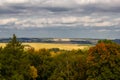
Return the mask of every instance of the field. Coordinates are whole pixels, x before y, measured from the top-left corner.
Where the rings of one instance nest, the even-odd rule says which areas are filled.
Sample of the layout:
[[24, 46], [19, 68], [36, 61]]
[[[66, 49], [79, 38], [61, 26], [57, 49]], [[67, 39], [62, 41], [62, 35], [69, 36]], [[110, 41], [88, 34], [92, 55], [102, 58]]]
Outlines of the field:
[[[77, 44], [62, 44], [48, 43], [23, 43], [23, 45], [28, 45], [34, 48], [36, 49], [34, 50], [38, 50], [42, 48], [50, 49], [51, 48], [57, 48], [66, 50], [79, 49], [88, 49], [88, 48], [92, 46], [90, 45], [85, 45], [81, 44], [83, 45]], [[4, 47], [6, 44], [7, 43], [0, 43], [0, 46]]]

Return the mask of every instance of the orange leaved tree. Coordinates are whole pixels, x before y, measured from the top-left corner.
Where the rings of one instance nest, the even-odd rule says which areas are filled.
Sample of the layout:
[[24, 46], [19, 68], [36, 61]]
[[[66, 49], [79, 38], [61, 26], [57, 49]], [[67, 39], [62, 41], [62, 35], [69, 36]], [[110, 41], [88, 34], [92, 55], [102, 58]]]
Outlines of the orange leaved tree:
[[120, 80], [120, 75], [119, 77], [120, 73], [120, 46], [119, 44], [111, 43], [101, 43], [103, 42], [99, 43], [94, 47], [90, 48], [91, 49], [87, 52], [89, 53], [87, 59], [88, 68], [87, 73], [87, 80]]

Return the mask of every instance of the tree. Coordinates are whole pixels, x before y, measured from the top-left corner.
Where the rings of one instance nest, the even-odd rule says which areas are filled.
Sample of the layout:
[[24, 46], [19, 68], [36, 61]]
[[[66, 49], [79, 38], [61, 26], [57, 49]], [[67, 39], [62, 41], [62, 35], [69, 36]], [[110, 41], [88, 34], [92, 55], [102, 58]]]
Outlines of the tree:
[[91, 49], [87, 52], [89, 53], [88, 56], [87, 60], [88, 68], [87, 73], [88, 77], [87, 80], [120, 80], [120, 75], [119, 77], [120, 71], [120, 45], [116, 44], [106, 43], [101, 43], [97, 44], [95, 47], [89, 48]]
[[85, 80], [86, 78], [86, 74], [85, 76], [86, 70], [86, 65], [85, 56], [84, 52], [83, 52], [79, 50], [74, 50], [70, 51], [60, 51], [62, 52], [58, 55], [54, 56], [54, 60], [53, 60], [55, 67], [54, 65], [54, 70], [52, 74], [48, 80]]
[[29, 80], [28, 75], [29, 64], [27, 60], [26, 59], [26, 55], [24, 51], [24, 47], [22, 45], [18, 40], [17, 42], [17, 39], [15, 35], [16, 34], [14, 34], [10, 42], [8, 42], [8, 43], [4, 49], [2, 50], [1, 55], [3, 56], [0, 56], [1, 67], [0, 72], [1, 70], [1, 75], [3, 78], [3, 80], [5, 79], [6, 80], [25, 80], [27, 77], [27, 80]]
[[105, 39], [103, 40], [99, 40], [98, 43], [102, 43], [109, 44], [116, 44], [114, 42], [110, 40]]
[[[18, 41], [15, 34], [13, 34], [13, 36], [6, 46], [6, 47], [4, 48], [9, 50], [10, 48], [11, 52], [13, 49], [14, 53], [13, 51], [14, 54], [16, 50], [17, 51], [21, 52], [22, 51], [23, 53], [24, 47], [21, 42]], [[12, 49], [12, 50], [11, 51], [11, 49]]]
[[38, 78], [37, 70], [34, 66], [30, 66], [30, 74], [33, 79], [34, 80], [36, 80], [37, 76]]

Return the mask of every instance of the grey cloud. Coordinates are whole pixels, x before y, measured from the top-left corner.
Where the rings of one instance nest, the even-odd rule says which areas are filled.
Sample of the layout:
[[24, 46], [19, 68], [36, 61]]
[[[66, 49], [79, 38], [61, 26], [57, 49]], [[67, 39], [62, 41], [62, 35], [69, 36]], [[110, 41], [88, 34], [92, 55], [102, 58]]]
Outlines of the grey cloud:
[[[53, 37], [53, 35], [57, 35], [54, 37], [82, 37], [90, 37], [90, 36], [94, 37], [98, 37], [98, 36], [102, 38], [103, 36], [106, 37], [115, 37], [113, 36], [119, 37], [120, 29], [120, 4], [119, 6], [120, 0], [16, 0], [16, 2], [13, 1], [15, 0], [4, 0], [0, 1], [0, 30], [3, 31], [7, 31], [3, 34], [7, 35], [10, 33], [18, 33], [23, 36], [23, 34], [27, 34], [26, 36], [30, 35], [35, 36], [37, 35], [38, 37], [42, 34], [46, 34], [47, 35], [42, 35], [42, 37], [48, 36], [49, 37]], [[2, 31], [1, 33], [1, 37], [3, 35]], [[42, 32], [44, 33], [39, 33]]]
[[[66, 12], [72, 9], [68, 8], [60, 7], [53, 7], [39, 6], [27, 5], [23, 4], [22, 6], [21, 4], [15, 5], [16, 4], [12, 5], [2, 6], [0, 8], [0, 14], [17, 14], [15, 15], [22, 14], [27, 15], [27, 13], [31, 13], [31, 15], [35, 15], [32, 13], [37, 13], [35, 14], [39, 13], [43, 13], [41, 12], [46, 13], [45, 11], [47, 11], [47, 13], [54, 12], [54, 13], [57, 12]], [[48, 13], [48, 15], [49, 15], [49, 14]]]
[[[15, 4], [16, 3], [12, 4], [14, 3], [5, 4], [5, 5], [0, 7], [0, 14], [20, 14], [18, 13], [22, 14], [27, 15], [27, 13], [31, 13], [31, 15], [35, 15], [33, 14], [37, 13], [35, 14], [39, 13], [37, 14], [44, 12], [42, 13], [46, 13], [47, 12], [49, 16], [50, 14], [48, 13], [53, 12], [55, 15], [55, 13], [60, 14], [67, 14], [69, 15], [80, 14], [78, 15], [82, 14], [86, 14], [86, 15], [94, 13], [119, 13], [120, 11], [120, 7], [117, 3], [116, 7], [115, 5], [111, 6], [111, 5], [112, 4], [108, 5], [104, 3], [99, 3], [101, 4], [97, 3], [85, 4], [83, 5], [75, 3], [75, 1], [73, 0], [69, 1], [65, 1], [69, 3], [65, 3], [64, 4], [65, 0], [62, 1], [64, 2], [61, 1], [62, 2], [58, 5], [57, 5], [60, 1], [56, 2], [58, 1], [53, 1], [52, 4], [48, 0], [44, 1], [43, 0], [39, 1], [40, 0], [33, 1], [31, 0], [25, 3], [21, 3], [17, 4], [19, 3]], [[73, 3], [73, 4], [71, 3], [72, 1]], [[114, 5], [114, 2], [113, 3]], [[63, 3], [63, 6], [62, 4]], [[9, 8], [6, 8], [7, 7]]]
[[20, 12], [17, 10], [13, 10], [9, 8], [5, 8], [1, 7], [0, 10], [0, 14], [16, 14]]
[[55, 12], [63, 12], [71, 10], [72, 9], [67, 8], [55, 7], [43, 7], [43, 9], [47, 9], [48, 11]]
[[[87, 26], [110, 26], [110, 25], [114, 26], [118, 24], [118, 20], [116, 24], [112, 23], [114, 24], [111, 23], [115, 21], [107, 21], [106, 19], [103, 19], [103, 22], [99, 21], [99, 22], [94, 21], [97, 18], [94, 18], [99, 16], [95, 16], [97, 15], [92, 16], [93, 13], [99, 14], [102, 13], [103, 15], [98, 18], [105, 16], [104, 15], [104, 13], [108, 13], [107, 16], [110, 17], [108, 20], [115, 18], [110, 16], [117, 13], [118, 15], [120, 11], [120, 9], [119, 5], [114, 6], [116, 5], [111, 6], [111, 4], [109, 5], [105, 5], [105, 3], [99, 3], [101, 4], [96, 3], [78, 4], [73, 1], [75, 0], [71, 0], [75, 3], [72, 4], [71, 2], [69, 3], [65, 3], [63, 2], [66, 1], [64, 0], [60, 4], [56, 1], [53, 1], [52, 4], [49, 3], [52, 3], [48, 1], [48, 0], [41, 2], [38, 0], [38, 4], [37, 1], [35, 2], [29, 2], [29, 1], [25, 3], [18, 3], [20, 4], [13, 3], [15, 4], [11, 3], [7, 4], [0, 7], [0, 15], [3, 15], [10, 16], [10, 15], [15, 17], [15, 15], [17, 16], [20, 21], [21, 24], [19, 26], [22, 24], [22, 25], [27, 26], [33, 25], [34, 26], [45, 26], [43, 25], [50, 26], [52, 24], [57, 24], [52, 26], [64, 25], [62, 26], [69, 25], [74, 26], [78, 25]], [[90, 19], [89, 18], [87, 23], [87, 21], [80, 21], [82, 20], [78, 18], [85, 17], [87, 15], [89, 15]], [[70, 16], [74, 17], [71, 19], [65, 17], [72, 17]], [[46, 21], [42, 21], [41, 18], [44, 18], [45, 20]], [[61, 20], [61, 18], [65, 18], [65, 21]], [[26, 22], [21, 22], [21, 20], [26, 20]], [[65, 4], [62, 7], [62, 3], [63, 3]], [[94, 22], [88, 22], [90, 21], [94, 20], [92, 21]], [[34, 17], [35, 17], [33, 22], [33, 18]], [[69, 21], [72, 20], [73, 20], [73, 22]], [[75, 21], [74, 23], [74, 19], [76, 19]], [[89, 0], [91, 1], [93, 0]], [[58, 3], [59, 5], [57, 5]], [[54, 2], [56, 3], [53, 3]]]
[[77, 27], [75, 26], [80, 27], [84, 27], [82, 26], [87, 27], [94, 27], [92, 28], [99, 27], [107, 27], [116, 26], [120, 25], [119, 22], [119, 18], [111, 19], [111, 17], [104, 16], [102, 17], [97, 17], [97, 18], [89, 16], [78, 17], [76, 16], [69, 16], [65, 17], [48, 17], [44, 18], [46, 17], [42, 18], [24, 18], [22, 19], [18, 18], [14, 18], [0, 19], [0, 23], [1, 25], [5, 25], [10, 26], [10, 29], [12, 25], [13, 28], [18, 28], [20, 29], [33, 27], [35, 28], [39, 27], [37, 28], [46, 27], [57, 27], [61, 26], [68, 27]]

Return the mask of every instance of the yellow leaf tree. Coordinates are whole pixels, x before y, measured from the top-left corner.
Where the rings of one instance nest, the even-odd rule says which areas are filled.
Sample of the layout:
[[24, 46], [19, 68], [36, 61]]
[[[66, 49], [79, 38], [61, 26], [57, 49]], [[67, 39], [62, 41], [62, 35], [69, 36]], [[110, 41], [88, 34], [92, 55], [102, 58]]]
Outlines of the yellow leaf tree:
[[34, 66], [30, 66], [30, 76], [34, 79], [32, 80], [36, 80], [37, 76], [38, 76], [37, 71], [37, 70]]

